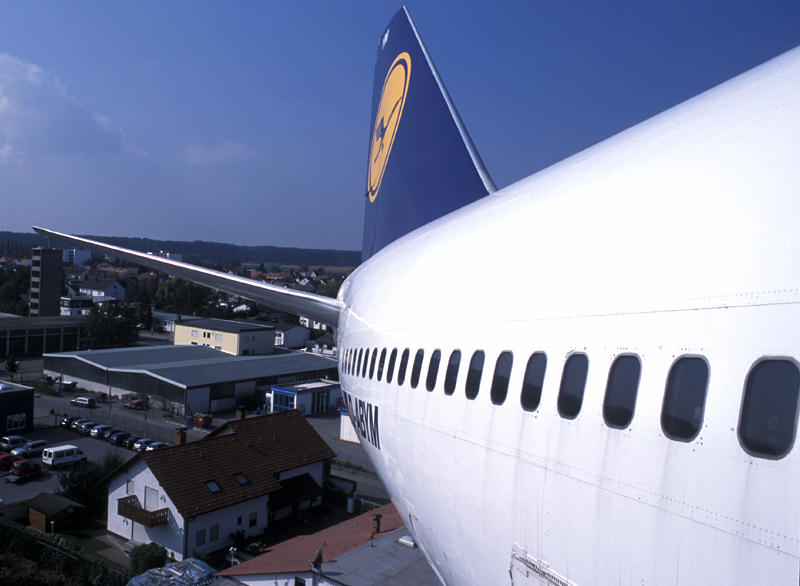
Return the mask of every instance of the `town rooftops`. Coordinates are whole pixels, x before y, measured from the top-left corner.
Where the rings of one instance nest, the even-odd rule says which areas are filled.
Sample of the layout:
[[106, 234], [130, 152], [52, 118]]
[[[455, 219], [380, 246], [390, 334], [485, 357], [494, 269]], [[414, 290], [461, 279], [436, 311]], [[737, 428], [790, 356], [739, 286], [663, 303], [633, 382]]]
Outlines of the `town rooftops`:
[[184, 325], [188, 327], [202, 329], [214, 330], [232, 333], [238, 333], [260, 331], [275, 330], [273, 325], [254, 323], [256, 322], [243, 322], [230, 320], [226, 320], [214, 318], [206, 318], [204, 319], [194, 320], [187, 324], [175, 324], [178, 325]]
[[182, 388], [190, 388], [224, 382], [241, 381], [302, 372], [321, 371], [338, 368], [335, 360], [321, 356], [301, 352], [281, 351], [266, 355], [244, 356], [234, 356], [206, 346], [162, 345], [154, 346], [44, 354], [44, 358], [73, 358], [101, 369], [116, 372], [126, 372], [146, 374]]
[[140, 459], [144, 461], [184, 518], [199, 515], [267, 494], [280, 491], [284, 488], [277, 478], [279, 473], [336, 457], [333, 451], [299, 412], [288, 411], [281, 413], [268, 415], [227, 423], [202, 440], [159, 450], [137, 454], [116, 472], [128, 467]]

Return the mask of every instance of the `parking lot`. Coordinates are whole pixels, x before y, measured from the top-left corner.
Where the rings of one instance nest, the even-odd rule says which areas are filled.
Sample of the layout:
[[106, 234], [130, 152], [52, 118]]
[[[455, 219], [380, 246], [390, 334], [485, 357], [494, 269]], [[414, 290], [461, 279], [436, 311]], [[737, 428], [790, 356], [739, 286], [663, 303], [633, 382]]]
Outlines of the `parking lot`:
[[[31, 433], [25, 434], [26, 439], [35, 440], [47, 440], [51, 446], [69, 444], [77, 446], [86, 454], [88, 461], [100, 462], [107, 452], [116, 452], [126, 459], [131, 457], [135, 453], [125, 448], [112, 445], [105, 441], [81, 435], [76, 432], [60, 427], [39, 428]], [[10, 503], [22, 500], [43, 492], [53, 493], [59, 491], [58, 471], [53, 471], [43, 466], [42, 473], [39, 477], [20, 484], [13, 484], [6, 481], [7, 472], [0, 472], [0, 496], [6, 503]], [[31, 460], [41, 464], [41, 457], [36, 457]]]

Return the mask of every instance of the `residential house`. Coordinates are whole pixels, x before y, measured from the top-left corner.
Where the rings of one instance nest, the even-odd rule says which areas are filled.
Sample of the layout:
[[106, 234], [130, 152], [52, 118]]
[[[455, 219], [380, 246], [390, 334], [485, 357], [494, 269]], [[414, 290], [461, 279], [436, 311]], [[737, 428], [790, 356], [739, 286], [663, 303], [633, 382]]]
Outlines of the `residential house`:
[[79, 295], [94, 297], [96, 302], [111, 300], [125, 300], [125, 288], [115, 280], [94, 277], [90, 277], [77, 284]]
[[155, 451], [137, 454], [111, 475], [108, 493], [108, 512], [107, 529], [112, 533], [139, 543], [155, 542], [164, 546], [172, 557], [179, 559], [229, 547], [237, 538], [258, 536], [273, 521], [293, 514], [321, 503], [322, 490], [329, 472], [329, 461], [336, 455], [299, 412], [291, 411], [228, 422], [201, 440]]

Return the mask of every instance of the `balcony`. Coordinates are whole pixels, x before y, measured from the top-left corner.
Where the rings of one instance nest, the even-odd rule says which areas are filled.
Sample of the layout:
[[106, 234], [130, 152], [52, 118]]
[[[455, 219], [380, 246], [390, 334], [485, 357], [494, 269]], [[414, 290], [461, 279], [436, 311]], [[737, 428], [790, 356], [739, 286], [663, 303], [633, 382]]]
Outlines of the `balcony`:
[[147, 511], [140, 506], [135, 495], [131, 495], [118, 499], [118, 514], [131, 520], [147, 527], [153, 527], [167, 523], [169, 519], [169, 508], [164, 508], [154, 511]]

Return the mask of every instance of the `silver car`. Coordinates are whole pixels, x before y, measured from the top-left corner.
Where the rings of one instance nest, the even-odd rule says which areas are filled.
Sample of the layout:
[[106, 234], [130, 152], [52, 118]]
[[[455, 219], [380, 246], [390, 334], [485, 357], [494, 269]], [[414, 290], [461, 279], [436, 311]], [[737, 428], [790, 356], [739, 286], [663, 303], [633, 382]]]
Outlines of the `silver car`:
[[16, 448], [11, 451], [12, 456], [20, 458], [30, 458], [42, 455], [43, 450], [49, 446], [49, 442], [45, 440], [35, 440], [27, 442], [21, 446]]

